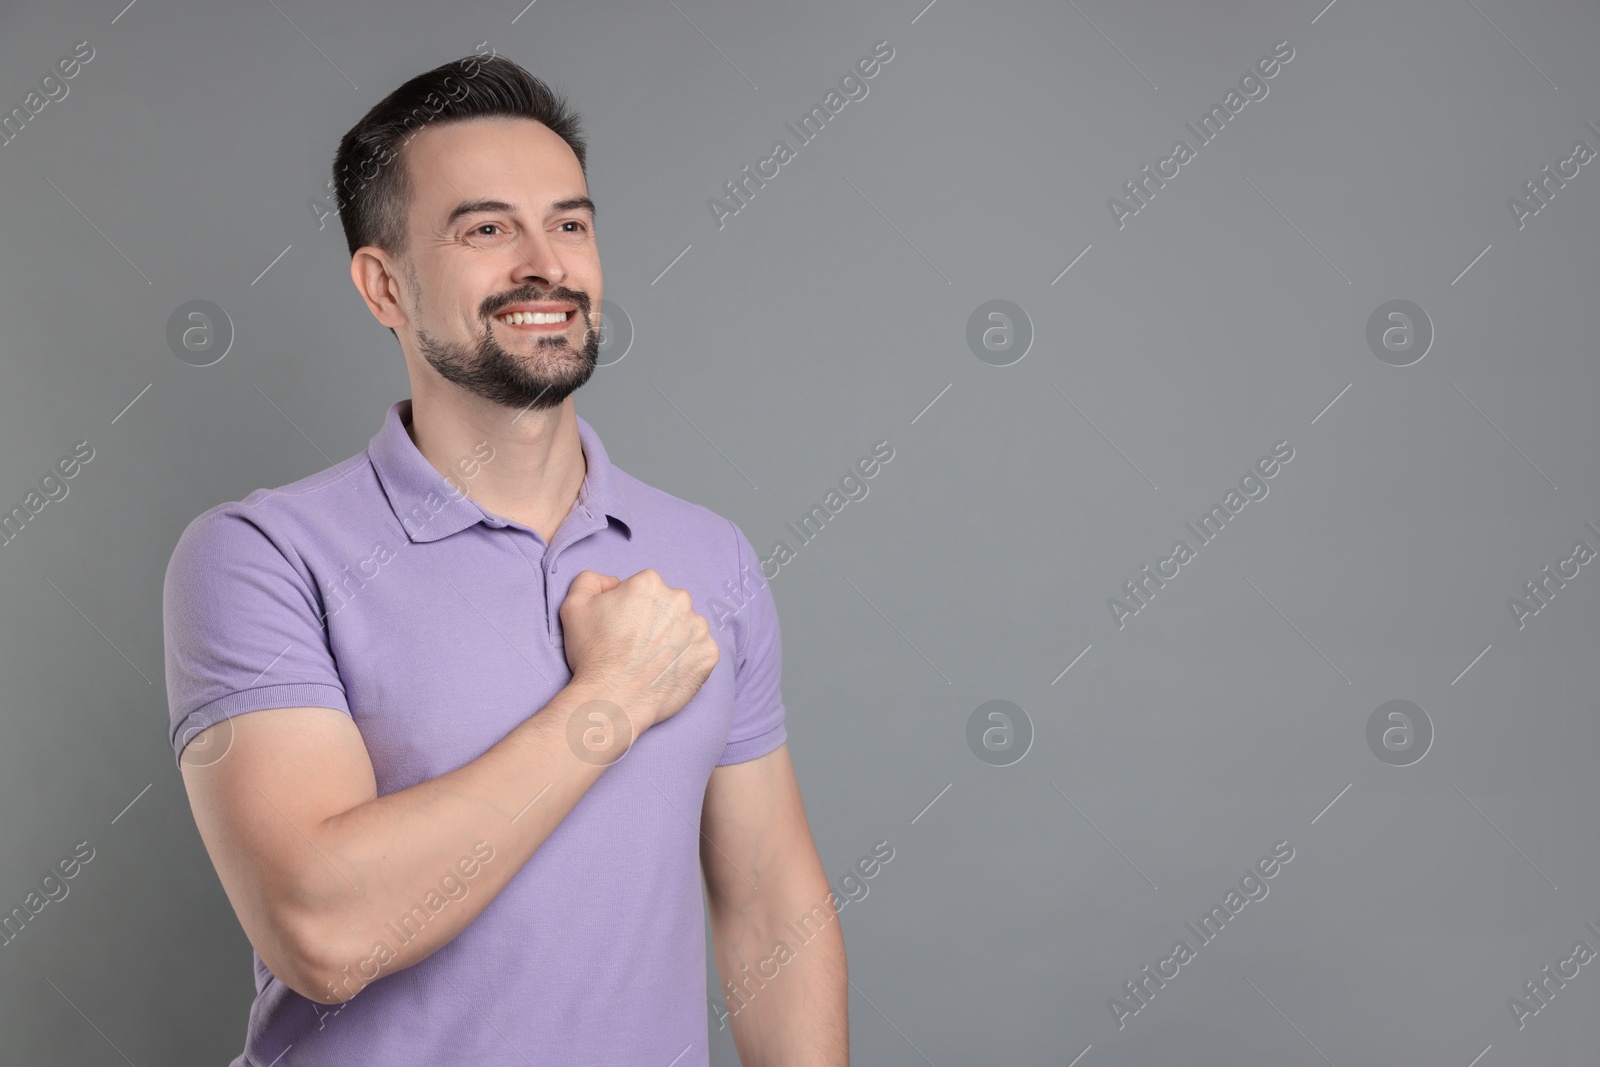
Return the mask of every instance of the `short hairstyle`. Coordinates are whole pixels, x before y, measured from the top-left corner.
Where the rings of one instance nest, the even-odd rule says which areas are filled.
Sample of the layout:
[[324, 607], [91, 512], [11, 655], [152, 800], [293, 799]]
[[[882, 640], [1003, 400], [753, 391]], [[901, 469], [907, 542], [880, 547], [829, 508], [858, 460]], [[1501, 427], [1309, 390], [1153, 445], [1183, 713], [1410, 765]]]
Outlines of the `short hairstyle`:
[[527, 118], [543, 124], [569, 144], [586, 176], [586, 144], [578, 114], [570, 109], [565, 97], [515, 62], [497, 55], [469, 55], [410, 79], [377, 104], [341, 138], [333, 166], [335, 201], [352, 258], [359, 248], [371, 245], [397, 256], [406, 251], [406, 217], [412, 190], [401, 149], [423, 127], [492, 116]]

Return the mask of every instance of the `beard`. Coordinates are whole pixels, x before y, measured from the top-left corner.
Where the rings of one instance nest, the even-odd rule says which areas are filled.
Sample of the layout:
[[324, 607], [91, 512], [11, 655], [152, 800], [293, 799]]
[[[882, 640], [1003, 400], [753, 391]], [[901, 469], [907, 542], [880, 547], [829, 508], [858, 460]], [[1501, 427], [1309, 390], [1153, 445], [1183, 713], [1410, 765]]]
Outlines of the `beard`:
[[444, 342], [419, 329], [417, 336], [422, 354], [441, 377], [488, 401], [524, 411], [554, 408], [590, 379], [597, 365], [601, 335], [592, 322], [586, 294], [559, 288], [543, 296], [518, 292], [492, 302], [498, 308], [520, 301], [561, 300], [576, 304], [585, 328], [580, 349], [574, 349], [565, 334], [530, 334], [522, 343], [531, 343], [532, 354], [513, 354], [499, 343], [494, 334], [494, 310], [486, 309], [481, 316], [483, 332], [475, 344]]

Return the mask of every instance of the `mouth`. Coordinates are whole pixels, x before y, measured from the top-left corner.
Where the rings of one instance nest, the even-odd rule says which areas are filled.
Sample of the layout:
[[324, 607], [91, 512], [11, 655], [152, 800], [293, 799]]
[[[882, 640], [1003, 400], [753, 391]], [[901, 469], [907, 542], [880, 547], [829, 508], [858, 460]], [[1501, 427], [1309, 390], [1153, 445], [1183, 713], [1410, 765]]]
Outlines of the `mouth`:
[[536, 333], [554, 333], [564, 331], [576, 315], [574, 311], [534, 312], [515, 311], [494, 316], [496, 321], [517, 330]]

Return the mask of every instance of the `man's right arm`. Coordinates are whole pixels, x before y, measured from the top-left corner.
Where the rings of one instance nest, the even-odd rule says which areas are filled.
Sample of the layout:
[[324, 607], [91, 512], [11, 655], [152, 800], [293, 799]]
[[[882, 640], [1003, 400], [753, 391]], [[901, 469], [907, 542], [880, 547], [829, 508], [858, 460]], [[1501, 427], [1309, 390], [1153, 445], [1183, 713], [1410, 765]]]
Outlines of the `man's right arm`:
[[[590, 704], [611, 694], [577, 679], [477, 759], [440, 777], [379, 797], [372, 762], [354, 721], [345, 712], [316, 707], [270, 709], [233, 716], [198, 733], [185, 749], [181, 769], [198, 829], [241, 924], [268, 969], [293, 990], [321, 1004], [343, 1003], [374, 979], [420, 962], [452, 940], [487, 906], [647, 723], [636, 720], [620, 731]], [[403, 922], [447, 873], [470, 886], [468, 893], [422, 923], [415, 937], [402, 944], [385, 926]], [[605, 742], [600, 752], [580, 758], [569, 744], [568, 719], [576, 713], [583, 724], [573, 728]], [[375, 960], [374, 947], [381, 940], [393, 956]], [[478, 865], [469, 881], [461, 865]], [[493, 850], [486, 862], [480, 841]]]
[[[247, 936], [271, 972], [297, 993], [324, 1004], [343, 1003], [374, 979], [420, 962], [456, 937], [508, 883], [607, 768], [644, 732], [684, 707], [719, 660], [719, 647], [686, 590], [668, 587], [653, 568], [623, 580], [586, 570], [575, 576], [560, 610], [566, 655], [573, 679], [546, 704], [476, 759], [436, 778], [379, 797], [371, 758], [352, 716], [328, 707], [267, 708], [233, 715], [196, 733], [181, 748], [180, 764], [198, 829]], [[402, 922], [446, 874], [464, 875], [477, 862], [469, 893], [427, 920], [411, 940], [395, 947], [387, 925]], [[481, 841], [494, 850], [486, 864], [474, 849]], [[389, 959], [373, 951], [380, 941], [392, 949]]]

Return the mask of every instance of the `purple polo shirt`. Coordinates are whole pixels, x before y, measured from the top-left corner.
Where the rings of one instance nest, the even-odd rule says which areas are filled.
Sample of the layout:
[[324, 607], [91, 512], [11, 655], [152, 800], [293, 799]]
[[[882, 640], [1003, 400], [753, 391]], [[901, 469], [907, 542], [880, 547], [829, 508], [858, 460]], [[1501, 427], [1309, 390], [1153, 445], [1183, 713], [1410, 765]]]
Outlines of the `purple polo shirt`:
[[[704, 1067], [708, 1062], [705, 930], [699, 850], [700, 809], [712, 767], [761, 757], [786, 741], [778, 618], [756, 554], [736, 523], [645, 484], [612, 465], [594, 429], [576, 420], [588, 470], [578, 499], [548, 546], [533, 529], [485, 511], [430, 465], [407, 435], [412, 401], [395, 403], [366, 451], [310, 477], [212, 508], [187, 525], [170, 559], [164, 589], [166, 675], [175, 758], [201, 729], [235, 715], [277, 707], [322, 706], [351, 715], [370, 754], [380, 796], [432, 779], [474, 760], [538, 710], [570, 679], [558, 613], [572, 578], [585, 568], [625, 578], [648, 566], [691, 594], [722, 652], [704, 687], [673, 717], [650, 729], [593, 786], [479, 917], [443, 948], [414, 966], [378, 977], [349, 970], [357, 994], [343, 1005], [321, 1005], [283, 986], [253, 952], [256, 991], [244, 1050], [229, 1067], [350, 1067], [399, 1065]], [[461, 863], [418, 891], [424, 922], [476, 888], [466, 872], [511, 859], [463, 844]], [[467, 485], [493, 450], [487, 446], [451, 465], [457, 483]], [[391, 923], [381, 935], [393, 950], [407, 931]]]

